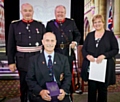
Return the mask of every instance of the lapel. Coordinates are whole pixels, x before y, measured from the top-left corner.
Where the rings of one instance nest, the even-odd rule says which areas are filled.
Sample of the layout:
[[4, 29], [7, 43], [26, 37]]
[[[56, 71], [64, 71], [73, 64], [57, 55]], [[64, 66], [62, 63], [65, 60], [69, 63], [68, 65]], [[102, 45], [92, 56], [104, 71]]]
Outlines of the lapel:
[[42, 52], [39, 57], [37, 63], [38, 61], [38, 67], [41, 73], [39, 74], [43, 74], [41, 75], [45, 78], [43, 79], [50, 80], [49, 74], [49, 70], [46, 63], [45, 57], [43, 52]]
[[95, 35], [95, 31], [93, 31], [92, 37], [91, 41], [93, 41], [94, 47], [96, 50], [96, 46]]
[[56, 78], [57, 78], [58, 74], [59, 70], [60, 72], [60, 67], [62, 66], [57, 54], [55, 52], [53, 63], [53, 71]]

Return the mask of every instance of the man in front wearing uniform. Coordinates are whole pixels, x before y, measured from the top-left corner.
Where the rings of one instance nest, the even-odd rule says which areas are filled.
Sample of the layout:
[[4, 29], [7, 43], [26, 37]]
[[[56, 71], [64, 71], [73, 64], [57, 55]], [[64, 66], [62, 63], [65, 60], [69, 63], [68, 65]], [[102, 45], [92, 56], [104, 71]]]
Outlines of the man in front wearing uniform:
[[56, 35], [57, 43], [55, 49], [55, 51], [62, 54], [67, 56], [69, 60], [70, 65], [70, 69], [72, 73], [72, 63], [75, 57], [73, 50], [75, 47], [76, 46], [78, 45], [80, 41], [81, 35], [73, 19], [71, 19], [65, 18], [66, 14], [66, 8], [64, 6], [60, 5], [58, 5], [57, 7], [56, 5], [55, 11], [55, 15], [56, 19], [54, 19], [48, 22], [46, 27], [46, 31], [48, 32], [52, 32]]
[[33, 20], [33, 8], [31, 4], [25, 3], [26, 4], [22, 4], [21, 9], [21, 13], [23, 17], [23, 19], [22, 20], [14, 21], [10, 24], [8, 39], [8, 44], [7, 51], [8, 59], [9, 69], [13, 72], [17, 69], [19, 73], [20, 81], [20, 90], [21, 94], [20, 99], [21, 97], [21, 102], [27, 102], [27, 93], [28, 89], [27, 84], [25, 80], [28, 69], [28, 61], [30, 57], [35, 55], [39, 53], [41, 53], [40, 52], [42, 48], [41, 43], [42, 45], [41, 40], [42, 39], [44, 32], [45, 34], [45, 28], [43, 24], [42, 23], [35, 20]]

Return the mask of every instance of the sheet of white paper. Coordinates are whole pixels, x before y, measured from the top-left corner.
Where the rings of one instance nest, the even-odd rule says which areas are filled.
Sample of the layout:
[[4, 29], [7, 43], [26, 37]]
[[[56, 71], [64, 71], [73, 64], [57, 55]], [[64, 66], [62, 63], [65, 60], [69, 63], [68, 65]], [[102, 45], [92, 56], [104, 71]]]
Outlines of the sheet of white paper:
[[107, 61], [105, 58], [101, 63], [97, 64], [96, 62], [90, 62], [90, 66], [89, 77], [90, 80], [93, 80], [101, 82], [105, 82], [106, 71], [106, 67]]

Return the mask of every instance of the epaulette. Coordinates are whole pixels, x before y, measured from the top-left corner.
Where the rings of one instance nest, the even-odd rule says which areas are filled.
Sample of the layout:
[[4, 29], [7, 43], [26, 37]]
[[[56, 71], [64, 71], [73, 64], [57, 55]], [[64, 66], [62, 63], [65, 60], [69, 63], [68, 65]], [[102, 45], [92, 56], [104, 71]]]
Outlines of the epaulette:
[[53, 20], [49, 20], [48, 22], [55, 21], [55, 19], [51, 19]]
[[50, 20], [53, 21], [55, 21], [55, 19]]
[[74, 20], [72, 17], [71, 20]]
[[38, 20], [35, 21], [42, 23], [42, 21]]
[[17, 22], [21, 20], [13, 20], [11, 23]]

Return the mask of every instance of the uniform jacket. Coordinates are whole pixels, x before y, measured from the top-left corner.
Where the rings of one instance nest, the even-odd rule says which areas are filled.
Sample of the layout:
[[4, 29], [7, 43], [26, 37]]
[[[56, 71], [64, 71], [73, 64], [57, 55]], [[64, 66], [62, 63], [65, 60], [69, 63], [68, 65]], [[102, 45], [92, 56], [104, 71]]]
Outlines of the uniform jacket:
[[[51, 80], [50, 76], [49, 75], [49, 68], [47, 66], [45, 58], [44, 53], [40, 53], [40, 54], [34, 56], [30, 58], [29, 67], [29, 68], [26, 79], [27, 83], [29, 87], [29, 89], [33, 94], [38, 95], [39, 95], [39, 93], [42, 89], [46, 89], [46, 82], [50, 82]], [[64, 91], [68, 93], [69, 91], [69, 90], [71, 83], [71, 75], [69, 66], [67, 57], [64, 56], [60, 54], [56, 53], [55, 53], [54, 57], [53, 66], [53, 72], [54, 74], [59, 87], [60, 88], [64, 90]], [[64, 73], [64, 79], [61, 84], [60, 78], [60, 74], [61, 74]]]
[[[28, 59], [29, 57], [34, 55], [35, 54], [37, 53], [22, 53], [17, 51], [16, 46], [27, 47], [33, 47], [41, 45], [41, 40], [43, 36], [44, 32], [45, 34], [45, 29], [44, 25], [40, 22], [33, 20], [32, 22], [28, 23], [21, 21], [23, 20], [19, 20], [14, 22], [13, 22], [10, 24], [8, 38], [7, 54], [8, 56], [8, 64], [12, 64], [16, 62], [18, 69], [21, 70], [27, 71], [27, 67]], [[16, 57], [16, 61], [15, 60], [15, 55]]]
[[105, 84], [108, 85], [115, 84], [115, 62], [114, 58], [115, 56], [118, 52], [118, 44], [116, 39], [113, 33], [113, 32], [105, 30], [105, 32], [99, 43], [98, 47], [96, 49], [95, 38], [95, 31], [89, 33], [87, 36], [83, 45], [82, 54], [83, 52], [83, 58], [84, 56], [82, 67], [81, 76], [84, 81], [87, 81], [88, 79], [88, 68], [90, 63], [87, 59], [86, 56], [89, 54], [95, 57], [96, 58], [100, 55], [102, 54], [106, 56], [105, 60], [106, 58], [107, 60], [107, 64], [106, 77]]
[[[70, 44], [72, 41], [75, 41], [79, 44], [81, 36], [79, 31], [78, 30], [76, 25], [74, 21], [75, 20], [72, 20], [67, 18], [66, 17], [65, 22], [61, 23], [57, 23], [57, 24], [63, 31], [64, 33], [68, 38]], [[53, 32], [56, 36], [57, 40], [57, 44], [55, 50], [56, 51], [60, 53], [68, 56], [69, 52], [69, 44], [66, 48], [65, 46], [65, 49], [60, 49], [59, 45], [62, 43], [65, 44], [68, 42], [65, 38], [61, 33], [61, 32], [58, 28], [55, 23], [57, 21], [55, 20], [56, 19], [52, 20], [47, 23], [46, 30], [48, 32]]]

